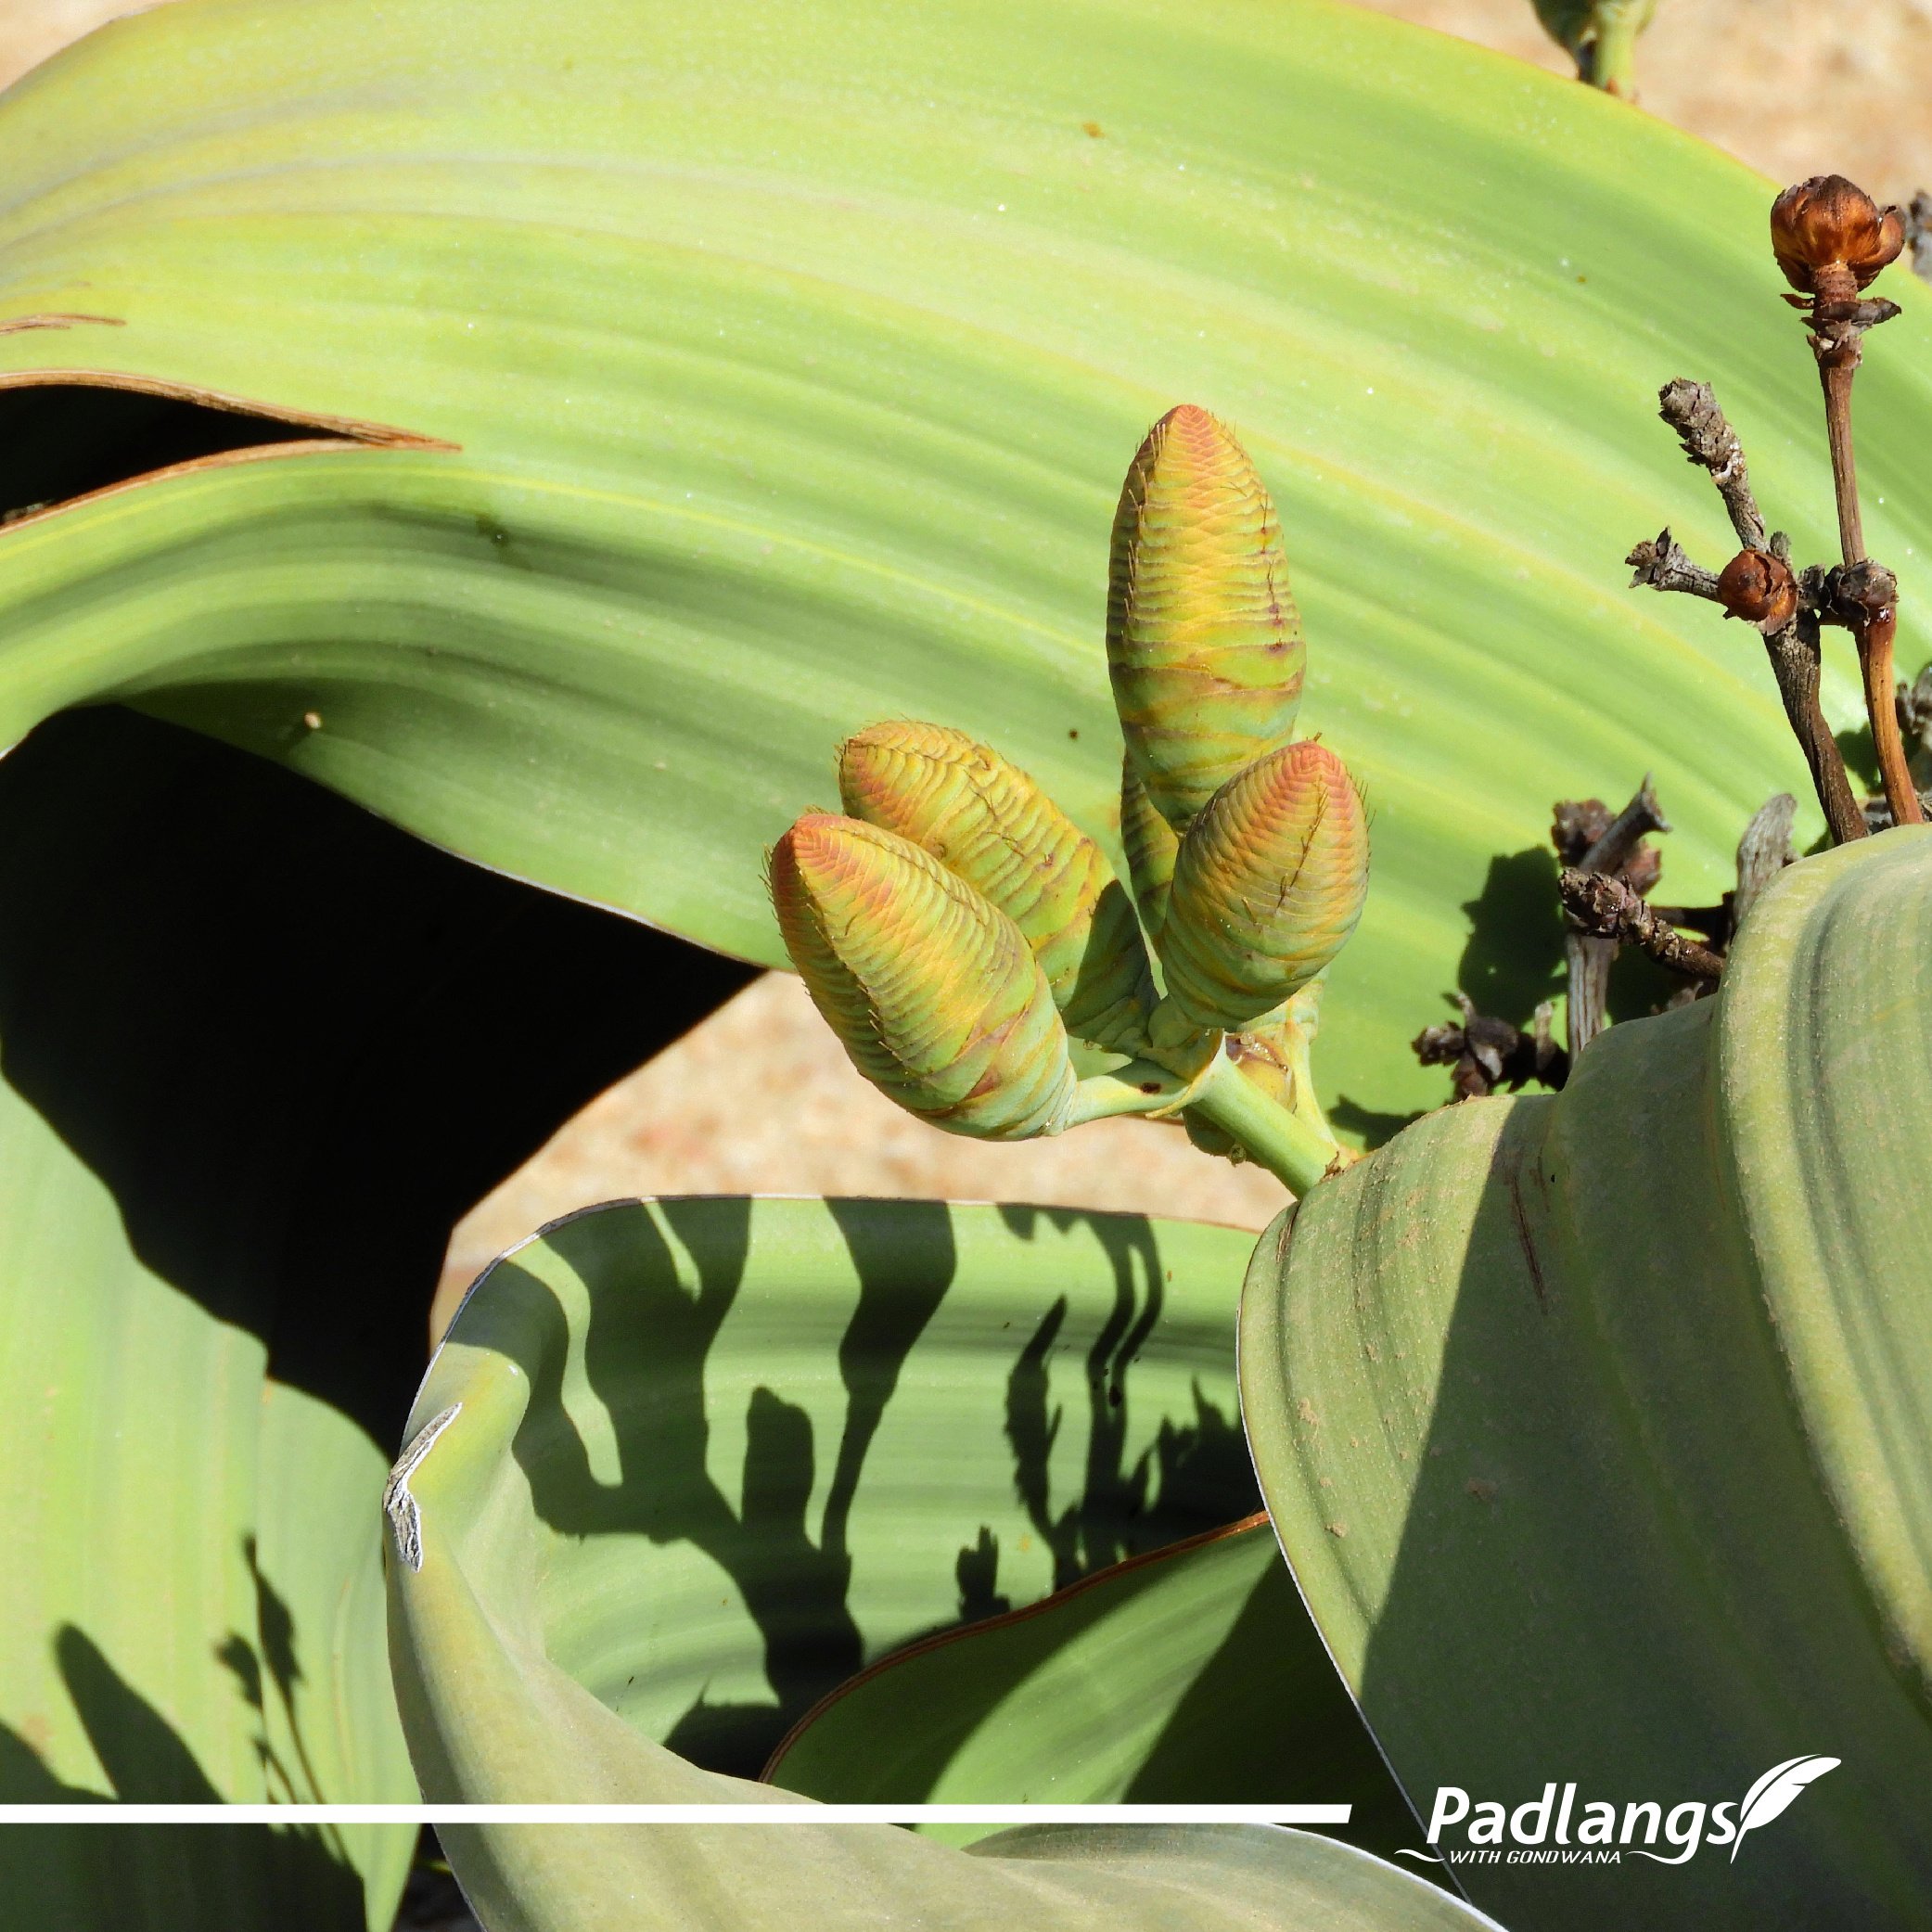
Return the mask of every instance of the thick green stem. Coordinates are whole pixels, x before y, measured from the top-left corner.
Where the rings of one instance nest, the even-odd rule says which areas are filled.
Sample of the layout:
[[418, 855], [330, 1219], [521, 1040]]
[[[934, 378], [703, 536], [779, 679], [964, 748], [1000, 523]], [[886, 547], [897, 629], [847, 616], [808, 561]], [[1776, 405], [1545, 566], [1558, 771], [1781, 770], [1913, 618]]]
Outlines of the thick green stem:
[[1188, 1080], [1150, 1062], [1137, 1059], [1114, 1072], [1099, 1074], [1081, 1080], [1077, 1085], [1072, 1111], [1055, 1132], [1061, 1132], [1096, 1120], [1120, 1117], [1171, 1115], [1188, 1101], [1192, 1084]]
[[1535, 0], [1537, 10], [1546, 28], [1568, 49], [1577, 60], [1580, 77], [1585, 83], [1629, 99], [1635, 96], [1635, 41], [1653, 18], [1657, 0]]
[[1633, 98], [1636, 91], [1635, 70], [1635, 42], [1648, 19], [1648, 10], [1604, 9], [1601, 14], [1603, 23], [1588, 53], [1586, 78], [1591, 85], [1626, 99]]
[[1239, 1144], [1247, 1158], [1273, 1172], [1299, 1198], [1338, 1162], [1351, 1158], [1322, 1127], [1273, 1102], [1241, 1073], [1219, 1044], [1212, 1056], [1192, 1075], [1144, 1059], [1080, 1081], [1069, 1115], [1052, 1131], [1058, 1132], [1097, 1120], [1132, 1116], [1171, 1117], [1184, 1111], [1197, 1116]]
[[1342, 1157], [1338, 1145], [1306, 1120], [1278, 1106], [1259, 1091], [1223, 1054], [1217, 1056], [1196, 1082], [1187, 1099], [1188, 1109], [1237, 1142], [1248, 1158], [1273, 1173], [1298, 1197], [1304, 1196]]

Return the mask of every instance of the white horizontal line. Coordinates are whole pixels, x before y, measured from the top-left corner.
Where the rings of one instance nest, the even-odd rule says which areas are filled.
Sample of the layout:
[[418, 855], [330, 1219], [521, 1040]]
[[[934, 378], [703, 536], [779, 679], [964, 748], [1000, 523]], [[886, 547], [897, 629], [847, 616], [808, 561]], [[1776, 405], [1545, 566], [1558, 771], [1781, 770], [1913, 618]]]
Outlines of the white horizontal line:
[[861, 1823], [1031, 1824], [1272, 1823], [1285, 1825], [1340, 1825], [1350, 1822], [1351, 1804], [932, 1804], [928, 1805], [774, 1803], [695, 1805], [448, 1804], [127, 1804], [105, 1799], [98, 1803], [0, 1804], [0, 1824], [263, 1824], [288, 1827], [307, 1823], [342, 1824], [605, 1824], [609, 1823], [807, 1825]]

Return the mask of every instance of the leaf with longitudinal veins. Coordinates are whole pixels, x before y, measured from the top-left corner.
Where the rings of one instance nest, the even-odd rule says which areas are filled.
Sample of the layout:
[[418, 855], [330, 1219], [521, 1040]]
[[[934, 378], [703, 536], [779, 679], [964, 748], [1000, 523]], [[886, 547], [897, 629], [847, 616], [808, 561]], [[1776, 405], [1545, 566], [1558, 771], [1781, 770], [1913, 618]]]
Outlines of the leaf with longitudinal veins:
[[[453, 851], [771, 965], [782, 959], [758, 876], [761, 853], [803, 810], [825, 806], [836, 746], [878, 718], [933, 718], [995, 747], [1110, 846], [1120, 775], [1104, 650], [1108, 536], [1123, 469], [1152, 421], [1187, 402], [1234, 427], [1276, 506], [1310, 659], [1297, 729], [1336, 750], [1374, 802], [1375, 885], [1327, 1002], [1320, 1075], [1351, 1134], [1440, 1098], [1405, 1046], [1439, 988], [1554, 942], [1555, 913], [1491, 864], [1542, 845], [1553, 798], [1623, 795], [1649, 769], [1673, 819], [1672, 898], [1716, 899], [1741, 825], [1770, 792], [1810, 790], [1759, 657], [1699, 605], [1626, 594], [1615, 559], [1661, 523], [1721, 561], [1722, 518], [1653, 416], [1660, 382], [1710, 376], [1750, 449], [1764, 505], [1813, 552], [1832, 497], [1810, 386], [1763, 248], [1763, 185], [1731, 161], [1581, 88], [1360, 10], [1307, 0], [1036, 0], [889, 9], [821, 0], [694, 10], [672, 0], [262, 0], [157, 9], [96, 34], [8, 95], [0, 111], [0, 506], [58, 505], [0, 531], [0, 742], [56, 708], [115, 693], [285, 761]], [[1905, 484], [1932, 436], [1932, 301], [1910, 287], [1860, 378], [1872, 549], [1893, 559], [1932, 550], [1926, 500]], [[1828, 652], [1826, 698], [1838, 723], [1859, 709], [1849, 654]], [[1932, 656], [1923, 598], [1905, 601], [1901, 661]], [[79, 502], [77, 493], [181, 458], [184, 467]]]
[[[1932, 1884], [1932, 1731], [1923, 1690], [1932, 1666], [1932, 1281], [1916, 1222], [1932, 1165], [1932, 834], [1905, 827], [1800, 862], [1757, 898], [1713, 998], [1612, 1029], [1588, 1046], [1561, 1094], [1470, 1102], [1429, 1118], [1312, 1194], [1260, 1246], [1243, 1299], [1243, 1415], [1269, 1504], [1312, 1612], [1412, 1800], [1448, 1786], [1511, 1806], [1573, 1779], [1577, 1804], [1641, 1802], [1738, 1809], [1745, 1856], [1624, 1857], [1612, 1865], [1460, 1864], [1469, 1893], [1523, 1932], [1606, 1932], [1661, 1915], [1740, 1931], [1772, 1923], [1916, 1928]], [[1843, 1754], [1790, 1759], [1793, 1734]]]

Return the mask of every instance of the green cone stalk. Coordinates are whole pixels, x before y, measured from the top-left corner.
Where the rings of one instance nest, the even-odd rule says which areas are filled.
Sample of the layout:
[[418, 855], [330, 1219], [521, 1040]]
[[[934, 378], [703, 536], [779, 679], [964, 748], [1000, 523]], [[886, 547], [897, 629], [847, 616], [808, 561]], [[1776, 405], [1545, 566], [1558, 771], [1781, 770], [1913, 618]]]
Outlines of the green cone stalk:
[[1310, 741], [1290, 745], [1257, 761], [1218, 792], [1181, 842], [1160, 945], [1168, 994], [1162, 1019], [1196, 1030], [1241, 1030], [1289, 999], [1333, 959], [1356, 925], [1367, 889], [1367, 821], [1360, 800], [1341, 761], [1323, 745]]
[[[1243, 1079], [1275, 1107], [1294, 1115], [1332, 1144], [1333, 1134], [1315, 1094], [1310, 1053], [1319, 1028], [1320, 1004], [1324, 980], [1319, 976], [1302, 988], [1282, 1009], [1225, 1038], [1224, 1056]], [[1254, 1158], [1254, 1153], [1196, 1109], [1184, 1116], [1189, 1141], [1201, 1151], [1238, 1163]]]
[[1121, 838], [1140, 915], [1149, 939], [1158, 946], [1164, 920], [1179, 841], [1172, 828], [1151, 803], [1130, 754], [1123, 758], [1120, 818]]
[[1257, 757], [1286, 742], [1294, 728], [1306, 658], [1298, 615], [1289, 594], [1286, 552], [1273, 503], [1253, 466], [1227, 429], [1201, 408], [1186, 404], [1170, 412], [1151, 429], [1129, 469], [1112, 531], [1107, 647], [1115, 700], [1128, 750], [1154, 808], [1181, 832], [1221, 787]]
[[1038, 961], [1069, 1033], [1097, 1045], [1131, 1049], [1142, 1044], [1154, 998], [1149, 963], [1132, 904], [1105, 856], [1029, 775], [964, 733], [922, 722], [894, 722], [872, 725], [847, 741], [838, 753], [838, 778], [843, 805], [852, 817], [896, 833], [918, 847], [1015, 922]]
[[1017, 1139], [1057, 1131], [1071, 1121], [1077, 1084], [1066, 1034], [1044, 974], [1016, 923], [917, 846], [889, 830], [830, 814], [807, 814], [793, 825], [770, 854], [770, 889], [785, 944], [817, 1007], [863, 1074], [901, 1106], [953, 1132], [986, 1139]]

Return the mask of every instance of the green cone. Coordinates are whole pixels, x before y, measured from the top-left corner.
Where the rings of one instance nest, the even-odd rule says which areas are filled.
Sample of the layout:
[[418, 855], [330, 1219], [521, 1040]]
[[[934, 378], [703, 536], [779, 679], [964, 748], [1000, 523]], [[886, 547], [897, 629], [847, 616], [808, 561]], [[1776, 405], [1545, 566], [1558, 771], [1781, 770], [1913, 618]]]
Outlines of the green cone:
[[1020, 1139], [1059, 1131], [1072, 1117], [1076, 1082], [1066, 1034], [1044, 975], [1015, 922], [919, 848], [893, 832], [832, 814], [807, 814], [793, 825], [770, 854], [770, 889], [786, 947], [818, 1008], [863, 1074], [903, 1107], [950, 1131], [984, 1139]]
[[845, 742], [838, 756], [841, 800], [851, 816], [898, 834], [922, 849], [1015, 922], [1039, 962], [1068, 1032], [1097, 1045], [1131, 1049], [1141, 1044], [1154, 997], [1149, 962], [1132, 904], [1100, 849], [1075, 826], [1031, 777], [964, 733], [927, 723], [895, 722], [873, 725]]
[[1179, 832], [1250, 761], [1289, 740], [1303, 681], [1305, 653], [1299, 619], [1289, 593], [1286, 553], [1273, 506], [1255, 468], [1227, 429], [1204, 410], [1187, 404], [1170, 412], [1149, 433], [1129, 469], [1112, 531], [1107, 645], [1114, 696], [1128, 749], [1154, 808]]
[[1159, 946], [1169, 996], [1162, 1014], [1193, 1029], [1239, 1030], [1280, 1005], [1331, 962], [1357, 923], [1367, 888], [1368, 838], [1363, 805], [1340, 760], [1324, 747], [1310, 741], [1287, 746], [1256, 761], [1219, 791], [1182, 840]]
[[1166, 912], [1179, 841], [1171, 826], [1152, 805], [1129, 753], [1123, 759], [1120, 818], [1121, 838], [1141, 916], [1148, 937], [1158, 944]]

